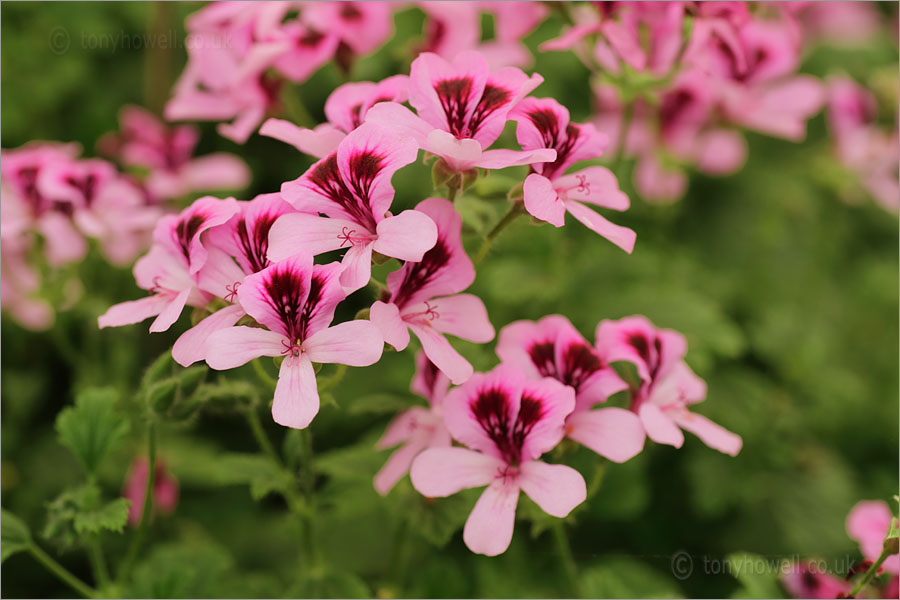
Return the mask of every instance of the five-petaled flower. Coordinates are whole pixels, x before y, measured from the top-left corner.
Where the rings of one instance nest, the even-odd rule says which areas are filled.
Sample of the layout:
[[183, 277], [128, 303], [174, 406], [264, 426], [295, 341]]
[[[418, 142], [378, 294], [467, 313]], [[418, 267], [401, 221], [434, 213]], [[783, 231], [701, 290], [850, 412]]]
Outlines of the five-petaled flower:
[[237, 293], [237, 298], [244, 311], [266, 328], [243, 326], [228, 327], [214, 332], [207, 340], [206, 362], [214, 369], [221, 370], [235, 368], [261, 356], [284, 357], [274, 395], [272, 414], [276, 423], [295, 428], [306, 428], [319, 411], [319, 400], [313, 363], [339, 363], [354, 366], [367, 366], [379, 361], [383, 347], [383, 340], [377, 328], [366, 320], [354, 320], [330, 326], [336, 305], [346, 297], [338, 280], [341, 264], [313, 265], [310, 255], [300, 254], [270, 265], [259, 272], [245, 278]]
[[461, 218], [450, 202], [441, 198], [429, 198], [418, 204], [416, 211], [428, 216], [437, 226], [438, 234], [436, 244], [417, 262], [409, 261], [387, 277], [388, 297], [374, 303], [371, 308], [370, 318], [381, 330], [386, 342], [398, 350], [403, 350], [408, 345], [411, 331], [418, 337], [428, 358], [456, 384], [464, 383], [472, 374], [474, 368], [448, 342], [443, 334], [450, 334], [477, 343], [485, 343], [493, 339], [495, 331], [489, 321], [483, 302], [475, 295], [458, 293], [469, 287], [475, 278], [475, 270], [462, 245], [461, 238]]
[[511, 541], [519, 492], [523, 491], [542, 509], [552, 516], [565, 517], [586, 498], [586, 486], [583, 477], [568, 465], [543, 463], [537, 459], [558, 444], [564, 435], [564, 420], [575, 407], [575, 391], [553, 379], [529, 380], [516, 368], [509, 365], [500, 365], [487, 374], [476, 374], [463, 386], [453, 389], [444, 400], [445, 421], [452, 438], [468, 447], [432, 448], [424, 451], [414, 460], [410, 474], [413, 486], [427, 497], [444, 497], [468, 488], [487, 486], [466, 522], [463, 535], [466, 545], [474, 552], [491, 556], [505, 552]]
[[435, 224], [423, 212], [408, 210], [393, 216], [388, 211], [395, 195], [390, 180], [396, 170], [414, 161], [418, 150], [411, 140], [398, 138], [383, 127], [371, 124], [364, 124], [349, 134], [332, 154], [313, 165], [303, 176], [282, 186], [282, 196], [301, 213], [282, 216], [271, 228], [269, 243], [269, 259], [277, 260], [302, 252], [315, 255], [334, 250], [346, 248], [340, 280], [348, 294], [369, 282], [373, 251], [402, 260], [420, 261], [424, 253], [434, 246], [437, 236]]

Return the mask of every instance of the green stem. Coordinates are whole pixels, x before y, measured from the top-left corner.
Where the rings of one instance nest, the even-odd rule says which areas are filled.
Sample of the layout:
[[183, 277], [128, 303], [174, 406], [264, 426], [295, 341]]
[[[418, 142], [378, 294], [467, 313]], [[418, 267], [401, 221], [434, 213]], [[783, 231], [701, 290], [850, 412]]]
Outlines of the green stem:
[[167, 2], [156, 1], [151, 4], [151, 16], [148, 21], [147, 34], [152, 44], [148, 44], [145, 54], [145, 68], [144, 89], [146, 108], [158, 115], [162, 114], [164, 106], [170, 92], [172, 63], [172, 49], [175, 41], [171, 37], [174, 33], [174, 5]]
[[607, 461], [602, 457], [598, 457], [594, 474], [590, 482], [587, 492], [587, 499], [591, 499], [598, 491], [602, 483], [606, 469]]
[[283, 89], [281, 99], [288, 117], [299, 126], [307, 128], [312, 128], [316, 126], [316, 121], [312, 116], [302, 100], [298, 86], [292, 86], [286, 85]]
[[265, 369], [260, 361], [264, 359], [257, 359], [250, 362], [259, 380], [265, 385], [274, 390], [276, 386], [276, 382]]
[[886, 549], [883, 549], [881, 554], [875, 562], [864, 574], [862, 578], [860, 578], [854, 586], [849, 595], [850, 599], [856, 597], [873, 577], [884, 562], [890, 555], [890, 552]]
[[128, 552], [119, 573], [119, 582], [127, 581], [138, 555], [149, 524], [153, 502], [153, 490], [155, 478], [156, 460], [156, 423], [151, 420], [148, 425], [147, 433], [148, 443], [148, 469], [143, 506], [139, 523]]
[[99, 541], [99, 537], [95, 536], [89, 543], [88, 547], [89, 555], [93, 570], [96, 583], [101, 589], [107, 587], [110, 582], [110, 576], [106, 561]]
[[558, 557], [569, 583], [572, 597], [580, 597], [580, 591], [578, 581], [577, 568], [566, 533], [563, 520], [554, 522], [551, 529], [556, 547]]
[[320, 378], [318, 384], [318, 390], [320, 394], [331, 390], [337, 386], [341, 382], [347, 371], [347, 365], [343, 364], [338, 364], [334, 373], [327, 377]]
[[502, 231], [520, 216], [525, 213], [524, 205], [520, 202], [513, 202], [506, 214], [487, 234], [473, 261], [476, 266], [485, 258], [494, 241]]
[[86, 598], [94, 598], [98, 597], [98, 592], [85, 583], [60, 564], [35, 544], [31, 544], [27, 549], [35, 559], [62, 581], [68, 585], [74, 590]]
[[393, 579], [397, 588], [395, 597], [403, 597], [403, 590], [405, 589], [409, 564], [409, 558], [412, 539], [410, 533], [410, 527], [409, 520], [406, 515], [402, 515], [400, 523], [397, 530], [394, 547], [392, 564], [394, 565], [394, 572]]
[[322, 559], [318, 552], [315, 526], [316, 522], [314, 492], [316, 475], [314, 469], [312, 435], [309, 429], [300, 430], [303, 440], [303, 454], [301, 458], [299, 479], [307, 510], [300, 514], [303, 529], [305, 550], [310, 565], [315, 572], [319, 571], [323, 566]]
[[284, 466], [281, 457], [275, 449], [264, 430], [258, 415], [256, 403], [255, 402], [247, 408], [244, 413], [253, 435], [263, 452], [269, 456], [275, 464], [284, 469]]

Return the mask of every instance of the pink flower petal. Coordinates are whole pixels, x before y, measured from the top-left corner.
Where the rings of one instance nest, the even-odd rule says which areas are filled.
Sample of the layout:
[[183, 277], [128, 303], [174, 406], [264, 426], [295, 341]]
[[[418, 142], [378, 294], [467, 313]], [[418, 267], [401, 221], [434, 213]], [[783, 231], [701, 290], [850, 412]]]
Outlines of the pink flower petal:
[[501, 459], [465, 448], [453, 447], [431, 448], [424, 451], [413, 461], [410, 473], [411, 480], [414, 488], [426, 497], [446, 497], [462, 490], [489, 484], [505, 466]]
[[346, 133], [327, 123], [319, 125], [314, 129], [301, 128], [286, 120], [271, 118], [264, 122], [259, 131], [260, 135], [273, 138], [293, 146], [302, 153], [319, 158], [323, 158], [336, 150], [341, 141], [346, 137]]
[[340, 282], [346, 294], [349, 294], [363, 287], [369, 283], [371, 276], [371, 267], [373, 247], [373, 243], [357, 243], [350, 248], [345, 254], [342, 261], [344, 269], [340, 276]]
[[553, 184], [550, 180], [536, 173], [532, 173], [525, 179], [523, 190], [525, 208], [532, 216], [552, 224], [557, 227], [564, 226], [566, 208], [561, 201]]
[[519, 482], [522, 490], [543, 510], [550, 515], [562, 518], [567, 516], [572, 510], [586, 499], [586, 486], [583, 477], [574, 469], [566, 465], [558, 464], [550, 464], [533, 460], [520, 464]]
[[318, 413], [320, 405], [314, 369], [310, 360], [304, 353], [299, 356], [288, 356], [282, 363], [274, 395], [272, 410], [273, 421], [281, 425], [297, 429], [301, 429], [307, 427]]
[[120, 303], [112, 306], [102, 315], [98, 316], [98, 324], [99, 328], [123, 326], [138, 323], [152, 316], [158, 315], [168, 304], [169, 300], [161, 295], [156, 294], [136, 300]]
[[569, 416], [566, 422], [567, 436], [613, 462], [622, 463], [637, 455], [644, 447], [645, 433], [640, 420], [633, 412], [620, 408], [610, 407], [596, 410], [576, 412]]
[[557, 154], [555, 149], [550, 149], [542, 148], [529, 151], [520, 151], [501, 149], [488, 150], [484, 151], [479, 159], [472, 164], [472, 166], [488, 169], [501, 169], [513, 166], [517, 166], [556, 161]]
[[150, 326], [150, 332], [152, 333], [165, 331], [171, 327], [180, 316], [191, 292], [191, 289], [185, 289], [174, 296], [170, 296], [167, 303], [157, 317]]
[[296, 278], [302, 286], [299, 302], [304, 305], [308, 296], [313, 269], [313, 260], [311, 255], [304, 253], [300, 253], [278, 262], [274, 263], [257, 273], [247, 276], [238, 289], [237, 298], [244, 310], [258, 322], [264, 325], [273, 331], [285, 333], [284, 328], [280, 314], [273, 306], [269, 288], [269, 283], [273, 277], [285, 274], [290, 274]]
[[377, 301], [370, 307], [370, 319], [379, 329], [384, 339], [384, 341], [399, 351], [405, 349], [409, 343], [410, 337], [407, 325], [402, 319], [399, 310], [396, 305]]
[[256, 327], [238, 326], [219, 330], [211, 334], [207, 341], [207, 349], [206, 362], [212, 368], [218, 370], [225, 370], [238, 367], [256, 358], [263, 356], [278, 357], [285, 351], [284, 337], [277, 333]]
[[388, 460], [376, 474], [374, 478], [374, 487], [377, 492], [382, 495], [386, 495], [403, 476], [409, 471], [413, 461], [425, 448], [426, 444], [424, 440], [415, 440], [406, 444], [391, 454]]
[[589, 228], [604, 237], [630, 254], [633, 249], [636, 238], [635, 232], [629, 228], [613, 224], [596, 212], [573, 200], [567, 200], [565, 204], [567, 211]]
[[565, 434], [564, 422], [567, 416], [573, 411], [575, 404], [575, 392], [573, 388], [551, 378], [544, 378], [540, 380], [528, 380], [523, 382], [521, 396], [523, 404], [527, 401], [538, 402], [540, 407], [538, 420], [532, 424], [522, 443], [521, 450], [522, 461], [535, 459], [556, 446], [561, 441]]
[[742, 438], [701, 415], [684, 410], [675, 414], [674, 419], [675, 423], [684, 430], [691, 432], [701, 439], [707, 446], [729, 455], [736, 456], [742, 447]]
[[407, 108], [395, 102], [382, 102], [373, 106], [366, 114], [366, 123], [373, 123], [392, 128], [397, 134], [414, 140], [419, 147], [423, 147], [429, 133], [435, 128]]
[[515, 512], [519, 494], [519, 485], [511, 478], [498, 478], [484, 491], [467, 519], [463, 533], [464, 542], [472, 552], [489, 556], [496, 556], [506, 551], [512, 539], [515, 517]]
[[208, 352], [206, 343], [210, 335], [214, 332], [234, 325], [245, 313], [241, 305], [232, 305], [221, 309], [203, 319], [196, 325], [182, 334], [175, 342], [172, 351], [173, 357], [177, 363], [184, 367], [205, 359]]
[[658, 443], [669, 445], [679, 448], [682, 446], [684, 439], [681, 431], [670, 418], [663, 413], [657, 406], [646, 401], [638, 410], [639, 417], [648, 437]]
[[448, 376], [454, 385], [462, 384], [473, 375], [473, 366], [454, 349], [443, 335], [430, 326], [421, 326], [410, 324], [410, 328], [420, 341], [424, 352], [432, 362], [444, 373]]
[[365, 320], [354, 320], [335, 325], [319, 331], [308, 337], [303, 344], [303, 351], [310, 361], [318, 363], [338, 363], [359, 367], [372, 365], [381, 358], [384, 343], [381, 333], [373, 323]]
[[415, 406], [399, 414], [389, 423], [381, 437], [376, 444], [376, 448], [380, 450], [386, 449], [409, 441], [418, 432], [419, 422], [428, 419], [432, 413], [427, 409], [420, 406]]
[[269, 233], [268, 260], [276, 262], [303, 252], [312, 256], [346, 247], [352, 246], [352, 240], [358, 237], [367, 237], [371, 234], [353, 221], [343, 219], [322, 217], [318, 215], [301, 213], [291, 213], [280, 216], [272, 226]]
[[243, 188], [250, 182], [251, 176], [249, 169], [244, 161], [234, 155], [226, 153], [214, 153], [195, 158], [186, 164], [182, 169], [180, 174], [186, 186], [190, 190], [202, 191]]
[[618, 182], [615, 176], [609, 169], [599, 166], [594, 166], [557, 178], [554, 182], [554, 186], [558, 189], [564, 189], [567, 199], [584, 202], [619, 211], [628, 210], [630, 203], [629, 198], [619, 188]]
[[448, 334], [476, 343], [486, 343], [494, 338], [495, 332], [489, 320], [486, 309], [480, 298], [471, 294], [459, 294], [430, 300], [429, 304], [432, 310], [437, 316], [431, 323], [434, 328], [441, 333]]
[[377, 224], [377, 238], [374, 243], [374, 250], [381, 254], [402, 260], [416, 262], [421, 261], [424, 254], [434, 246], [438, 235], [437, 228], [433, 220], [423, 213], [415, 210], [406, 210], [397, 215], [386, 218]]

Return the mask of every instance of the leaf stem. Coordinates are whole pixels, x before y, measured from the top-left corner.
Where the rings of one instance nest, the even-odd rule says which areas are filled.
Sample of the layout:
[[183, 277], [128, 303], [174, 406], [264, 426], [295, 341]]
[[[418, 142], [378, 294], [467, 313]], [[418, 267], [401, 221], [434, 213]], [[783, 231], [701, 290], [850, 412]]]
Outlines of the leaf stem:
[[93, 539], [89, 542], [88, 547], [89, 555], [93, 570], [96, 583], [100, 589], [107, 587], [110, 582], [110, 576], [108, 568], [99, 539], [99, 535], [95, 535]]
[[276, 382], [269, 374], [262, 365], [261, 360], [263, 359], [256, 359], [250, 362], [258, 378], [263, 384], [274, 390], [276, 386]]
[[269, 456], [278, 467], [284, 468], [283, 462], [280, 456], [275, 449], [264, 430], [258, 415], [255, 401], [244, 412], [247, 421], [255, 439], [263, 452]]
[[140, 521], [125, 559], [119, 572], [119, 582], [127, 581], [136, 560], [148, 528], [153, 504], [153, 489], [155, 480], [156, 460], [156, 421], [150, 420], [147, 430], [148, 452], [148, 470], [143, 504]]
[[507, 227], [521, 215], [525, 213], [524, 204], [521, 202], [513, 202], [504, 217], [487, 233], [483, 242], [473, 260], [474, 265], [478, 265], [485, 258], [494, 241], [505, 228]]
[[89, 586], [54, 559], [34, 543], [28, 545], [28, 550], [33, 557], [58, 578], [69, 586], [78, 593], [86, 598], [94, 598], [98, 597], [98, 592]]
[[849, 595], [850, 598], [855, 598], [862, 590], [868, 582], [872, 579], [886, 559], [890, 556], [890, 552], [886, 549], [883, 549], [881, 554], [875, 562], [864, 574], [857, 582], [852, 589]]
[[551, 527], [551, 531], [553, 535], [558, 557], [564, 572], [569, 582], [571, 597], [580, 597], [580, 587], [578, 581], [577, 568], [562, 520], [557, 520]]

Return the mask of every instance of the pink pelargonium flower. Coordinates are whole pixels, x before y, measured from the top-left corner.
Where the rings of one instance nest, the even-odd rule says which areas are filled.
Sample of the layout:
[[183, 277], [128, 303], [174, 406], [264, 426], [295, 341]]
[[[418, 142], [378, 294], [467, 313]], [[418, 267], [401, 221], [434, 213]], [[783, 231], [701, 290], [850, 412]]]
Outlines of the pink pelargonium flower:
[[658, 443], [681, 447], [684, 439], [681, 429], [694, 433], [708, 446], [735, 457], [743, 445], [740, 436], [730, 432], [701, 415], [689, 411], [688, 406], [703, 400], [706, 395], [706, 385], [683, 360], [688, 346], [684, 336], [672, 330], [658, 329], [644, 317], [632, 316], [616, 321], [604, 320], [598, 326], [596, 334], [596, 348], [609, 362], [628, 361], [635, 365], [641, 381], [639, 388], [632, 391], [631, 410], [637, 413], [648, 437]]
[[586, 498], [586, 487], [582, 476], [572, 468], [561, 464], [548, 464], [537, 459], [560, 442], [564, 434], [564, 421], [575, 405], [574, 390], [553, 379], [526, 380], [521, 371], [509, 365], [500, 365], [487, 374], [477, 374], [462, 386], [451, 391], [444, 400], [445, 422], [452, 437], [467, 447], [433, 448], [424, 451], [414, 461], [410, 473], [413, 486], [426, 497], [444, 497], [468, 488], [487, 486], [465, 524], [463, 539], [471, 551], [491, 556], [505, 552], [511, 541], [519, 492], [524, 491], [544, 512], [557, 517], [565, 517]]
[[221, 370], [235, 368], [261, 356], [284, 357], [274, 395], [272, 414], [275, 422], [291, 428], [306, 428], [320, 409], [313, 363], [339, 363], [354, 366], [367, 366], [379, 361], [383, 347], [383, 340], [377, 328], [366, 320], [355, 320], [330, 326], [336, 305], [346, 297], [338, 281], [341, 264], [313, 265], [311, 256], [300, 254], [273, 264], [259, 272], [245, 278], [237, 293], [237, 298], [245, 312], [266, 328], [238, 326], [219, 329], [208, 338], [206, 362], [214, 369]]
[[805, 599], [817, 598], [822, 599], [832, 599], [842, 597], [850, 591], [851, 587], [849, 583], [822, 570], [817, 561], [794, 563], [782, 576], [782, 583], [789, 594], [794, 598]]
[[375, 50], [391, 37], [393, 28], [391, 3], [382, 1], [315, 2], [307, 3], [303, 9], [303, 17], [314, 29], [338, 36], [342, 45], [348, 47], [355, 55], [365, 55]]
[[[128, 523], [132, 526], [137, 526], [141, 519], [144, 505], [148, 472], [148, 462], [146, 458], [140, 457], [133, 462], [122, 492], [123, 497], [131, 501], [128, 514]], [[179, 483], [170, 473], [161, 459], [157, 459], [155, 467], [152, 497], [153, 501], [152, 506], [154, 512], [165, 514], [171, 514], [177, 506], [179, 497]]]
[[633, 250], [636, 235], [633, 230], [614, 224], [583, 204], [587, 203], [622, 211], [629, 207], [629, 198], [619, 190], [615, 175], [605, 167], [593, 166], [568, 175], [564, 172], [576, 162], [602, 156], [608, 139], [590, 124], [575, 124], [570, 122], [568, 110], [551, 98], [525, 98], [516, 107], [510, 117], [517, 122], [517, 139], [525, 150], [552, 149], [556, 151], [556, 160], [531, 166], [533, 171], [525, 180], [523, 191], [526, 210], [535, 217], [561, 227], [567, 212], [593, 230], [629, 253]]
[[269, 259], [279, 260], [300, 252], [316, 255], [330, 251], [346, 248], [340, 280], [348, 294], [369, 282], [373, 251], [402, 260], [420, 261], [424, 253], [434, 246], [438, 234], [433, 221], [420, 211], [407, 210], [395, 216], [388, 212], [394, 197], [394, 190], [390, 181], [395, 171], [415, 160], [418, 150], [411, 140], [398, 138], [383, 127], [365, 123], [348, 135], [335, 152], [313, 165], [302, 177], [282, 185], [282, 196], [301, 213], [282, 216], [271, 228], [269, 244]]
[[[849, 536], [859, 543], [861, 552], [865, 558], [874, 561], [881, 555], [884, 540], [889, 530], [893, 515], [888, 504], [882, 501], [863, 501], [856, 504], [848, 515], [846, 522], [846, 529]], [[896, 554], [888, 557], [882, 565], [885, 571], [896, 576], [900, 570], [900, 558]]]
[[405, 102], [408, 97], [408, 77], [404, 75], [395, 75], [377, 83], [364, 81], [347, 83], [335, 89], [326, 101], [324, 109], [328, 122], [311, 129], [301, 128], [288, 121], [280, 119], [268, 119], [259, 130], [260, 135], [271, 137], [289, 144], [306, 154], [319, 158], [323, 158], [336, 150], [342, 140], [365, 121], [366, 114], [371, 107], [380, 102]]
[[519, 320], [501, 329], [496, 352], [504, 364], [518, 366], [531, 380], [549, 376], [572, 388], [577, 395], [574, 411], [566, 417], [565, 430], [567, 436], [614, 462], [625, 462], [642, 451], [645, 435], [639, 419], [632, 411], [615, 407], [594, 409], [597, 404], [605, 402], [610, 396], [629, 388], [597, 351], [583, 337], [566, 318], [560, 315], [549, 315], [536, 322]]
[[451, 445], [451, 439], [444, 423], [442, 404], [451, 382], [427, 357], [424, 353], [420, 352], [416, 356], [416, 371], [411, 384], [411, 390], [428, 401], [428, 408], [417, 406], [398, 414], [388, 425], [384, 433], [375, 446], [380, 450], [403, 444], [400, 448], [393, 453], [374, 478], [374, 487], [379, 494], [386, 495], [400, 479], [408, 472], [415, 457], [425, 449], [432, 447], [447, 447]]
[[208, 316], [180, 336], [173, 346], [173, 358], [183, 367], [204, 359], [207, 351], [206, 342], [213, 331], [234, 325], [246, 313], [237, 301], [237, 291], [246, 276], [261, 271], [271, 263], [267, 259], [269, 230], [278, 217], [294, 211], [277, 193], [260, 195], [248, 202], [237, 202], [238, 210], [226, 223], [212, 228], [206, 235], [208, 256], [206, 262], [196, 275], [197, 285], [201, 290], [226, 301], [229, 305]]
[[457, 54], [453, 64], [433, 53], [422, 53], [412, 62], [410, 76], [410, 103], [416, 108], [418, 116], [399, 104], [388, 102], [373, 106], [368, 112], [367, 121], [384, 124], [410, 137], [423, 149], [442, 158], [450, 169], [460, 173], [475, 168], [495, 169], [555, 160], [556, 154], [553, 149], [539, 148], [531, 151], [487, 150], [503, 130], [509, 113], [516, 103], [544, 80], [536, 74], [529, 77], [517, 68], [508, 67], [492, 73], [483, 56], [476, 52], [467, 51]]
[[219, 152], [195, 158], [193, 154], [199, 138], [199, 132], [195, 127], [188, 125], [168, 127], [152, 113], [137, 106], [126, 106], [119, 113], [120, 132], [108, 134], [98, 142], [98, 147], [105, 155], [116, 158], [124, 165], [142, 167], [150, 170], [144, 183], [152, 197], [164, 199], [178, 198], [191, 192], [225, 189], [243, 188], [250, 181], [250, 172], [244, 161], [232, 154]]
[[232, 198], [222, 200], [211, 197], [204, 197], [197, 200], [178, 215], [168, 215], [159, 220], [153, 234], [153, 244], [149, 252], [137, 261], [133, 270], [138, 286], [150, 292], [150, 297], [114, 305], [97, 319], [100, 328], [138, 323], [152, 316], [157, 317], [149, 328], [151, 332], [165, 331], [178, 319], [185, 305], [205, 307], [213, 296], [197, 288], [196, 275], [206, 263], [209, 252], [201, 238], [210, 228], [226, 223], [237, 210], [237, 202]]
[[425, 354], [455, 384], [463, 383], [472, 375], [473, 369], [470, 363], [453, 348], [443, 334], [449, 334], [477, 343], [485, 343], [493, 339], [495, 333], [482, 301], [474, 295], [458, 293], [469, 287], [475, 278], [475, 270], [462, 245], [461, 238], [461, 218], [450, 201], [440, 198], [431, 198], [420, 202], [416, 209], [437, 224], [437, 242], [419, 261], [407, 261], [400, 269], [389, 274], [386, 281], [389, 295], [373, 304], [370, 311], [370, 318], [381, 330], [386, 342], [398, 350], [404, 350], [410, 341], [409, 331], [413, 332], [420, 341]]

